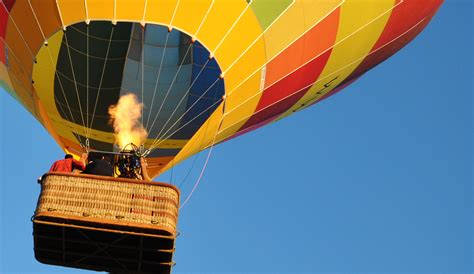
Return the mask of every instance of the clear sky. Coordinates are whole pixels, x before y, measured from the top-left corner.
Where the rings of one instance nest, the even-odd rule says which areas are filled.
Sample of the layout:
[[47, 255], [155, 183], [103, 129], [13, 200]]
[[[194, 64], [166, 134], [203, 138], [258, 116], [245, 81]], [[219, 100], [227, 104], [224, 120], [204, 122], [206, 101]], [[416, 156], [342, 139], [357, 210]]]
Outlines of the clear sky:
[[[413, 273], [434, 272], [472, 272], [473, 161], [472, 157], [473, 123], [473, 5], [471, 0], [447, 0], [432, 22], [420, 36], [400, 52], [368, 73], [353, 85], [325, 101], [283, 120], [218, 146], [214, 150], [203, 180], [189, 204], [181, 211], [174, 273], [197, 272], [284, 272], [288, 273], [305, 272], [409, 272]], [[0, 273], [78, 273], [82, 271], [39, 264], [34, 258], [31, 220], [39, 192], [36, 178], [47, 170], [54, 160], [63, 157], [63, 153], [43, 128], [5, 92], [0, 89]], [[183, 188], [184, 194], [188, 193], [197, 177], [207, 153], [203, 151]], [[192, 159], [173, 172], [173, 184], [181, 181], [192, 163]], [[162, 180], [171, 180], [168, 173]]]

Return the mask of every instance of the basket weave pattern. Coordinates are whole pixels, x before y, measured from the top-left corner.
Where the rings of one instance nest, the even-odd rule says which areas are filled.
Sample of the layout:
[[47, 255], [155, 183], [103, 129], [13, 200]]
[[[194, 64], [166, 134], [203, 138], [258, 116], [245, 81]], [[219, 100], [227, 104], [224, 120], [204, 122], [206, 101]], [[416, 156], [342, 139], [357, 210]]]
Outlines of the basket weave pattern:
[[101, 222], [117, 225], [126, 224], [131, 224], [154, 226], [158, 229], [163, 229], [175, 235], [178, 216], [179, 194], [177, 190], [169, 186], [150, 183], [139, 183], [111, 178], [101, 178], [97, 176], [89, 176], [65, 174], [47, 174], [42, 181], [42, 189], [35, 215], [52, 213], [64, 215], [71, 218], [78, 217], [88, 217], [101, 220]]

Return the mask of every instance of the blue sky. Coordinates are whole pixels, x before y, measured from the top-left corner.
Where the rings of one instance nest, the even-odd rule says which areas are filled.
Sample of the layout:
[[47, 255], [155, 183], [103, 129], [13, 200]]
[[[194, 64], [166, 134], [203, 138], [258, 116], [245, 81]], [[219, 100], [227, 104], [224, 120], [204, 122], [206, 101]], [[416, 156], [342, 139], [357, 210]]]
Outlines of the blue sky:
[[[276, 272], [297, 273], [358, 272], [465, 273], [473, 271], [472, 262], [472, 211], [473, 47], [473, 5], [470, 0], [447, 1], [426, 30], [408, 46], [345, 90], [323, 102], [279, 122], [215, 147], [203, 180], [189, 203], [181, 212], [174, 273], [197, 272]], [[78, 273], [82, 271], [43, 265], [34, 260], [31, 217], [40, 191], [35, 179], [47, 170], [53, 161], [62, 157], [63, 153], [43, 128], [4, 91], [0, 91], [0, 273]], [[203, 151], [183, 188], [184, 194], [190, 191], [208, 153]], [[173, 171], [172, 183], [180, 183], [192, 164], [192, 159]], [[170, 181], [170, 174], [166, 174], [161, 180]]]

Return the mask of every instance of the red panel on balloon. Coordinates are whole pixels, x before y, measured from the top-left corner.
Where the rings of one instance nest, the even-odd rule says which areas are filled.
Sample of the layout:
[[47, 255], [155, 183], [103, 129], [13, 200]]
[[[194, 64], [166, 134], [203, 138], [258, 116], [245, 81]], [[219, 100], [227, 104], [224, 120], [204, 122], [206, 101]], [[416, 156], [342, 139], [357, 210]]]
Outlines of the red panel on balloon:
[[267, 75], [265, 81], [266, 85], [261, 98], [254, 114], [241, 129], [244, 129], [264, 121], [268, 123], [274, 120], [268, 118], [276, 117], [290, 108], [299, 101], [319, 77], [323, 70], [330, 56], [336, 39], [340, 10], [336, 9], [324, 19], [287, 48], [267, 65]]
[[318, 78], [325, 66], [331, 54], [332, 50], [328, 50], [327, 52], [303, 67], [268, 88], [263, 95], [258, 105], [255, 113], [242, 128], [243, 129], [282, 113], [290, 108], [304, 96]]
[[8, 11], [4, 5], [0, 5], [0, 61], [5, 64], [5, 40], [6, 28], [9, 16], [8, 15]]
[[288, 74], [300, 68], [311, 60], [316, 58], [334, 46], [339, 26], [340, 13], [340, 9], [338, 8], [327, 16], [320, 22], [291, 44], [267, 64], [266, 68], [265, 89], [282, 79], [288, 76]]

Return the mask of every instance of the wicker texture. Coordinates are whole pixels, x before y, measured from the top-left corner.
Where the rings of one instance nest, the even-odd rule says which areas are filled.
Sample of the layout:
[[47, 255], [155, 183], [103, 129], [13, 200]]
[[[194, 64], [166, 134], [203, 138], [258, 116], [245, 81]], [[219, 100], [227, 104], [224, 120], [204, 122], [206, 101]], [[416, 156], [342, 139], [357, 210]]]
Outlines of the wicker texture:
[[174, 188], [163, 184], [141, 183], [111, 178], [102, 178], [98, 176], [89, 176], [65, 174], [46, 174], [42, 181], [42, 188], [35, 216], [53, 214], [59, 214], [72, 219], [76, 217], [83, 220], [88, 218], [115, 225], [132, 225], [149, 227], [164, 230], [175, 236], [178, 216], [179, 198], [179, 192]]

